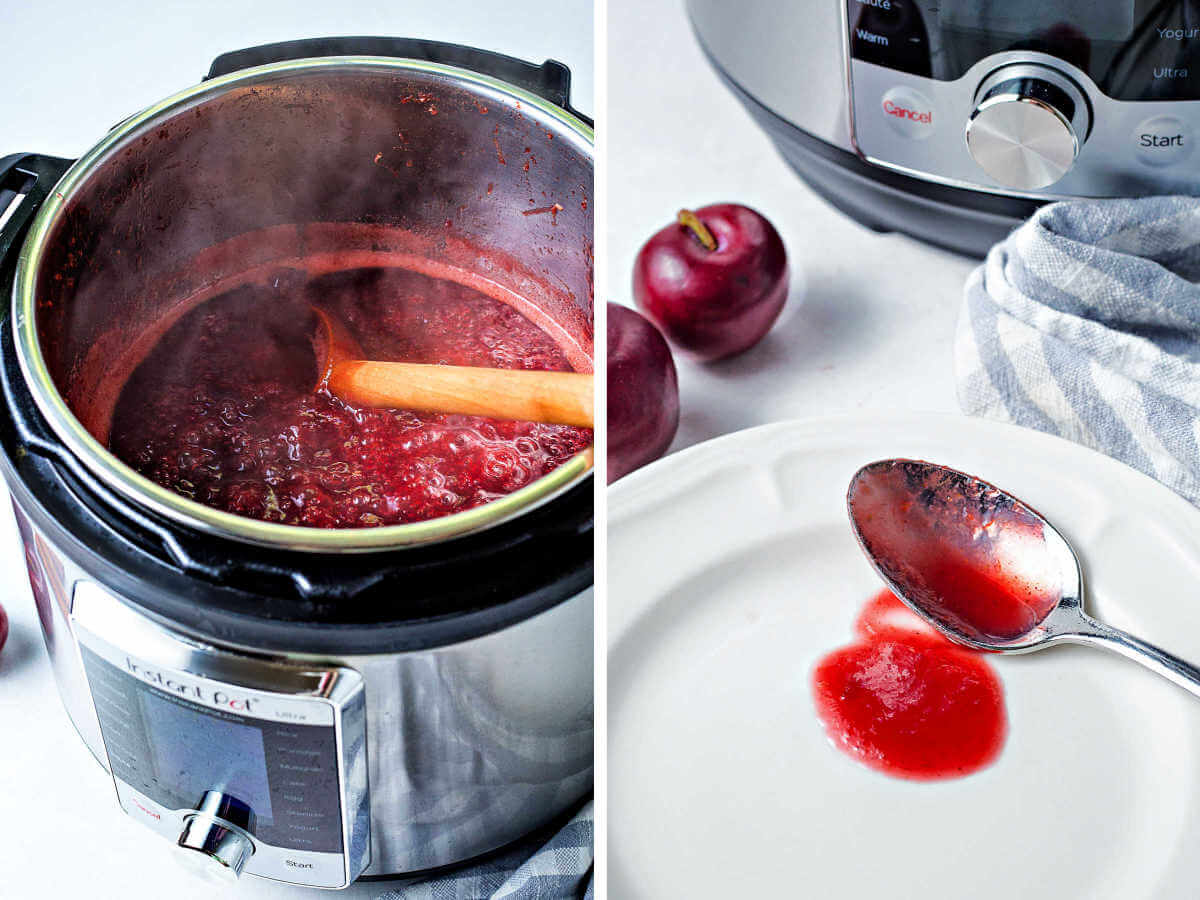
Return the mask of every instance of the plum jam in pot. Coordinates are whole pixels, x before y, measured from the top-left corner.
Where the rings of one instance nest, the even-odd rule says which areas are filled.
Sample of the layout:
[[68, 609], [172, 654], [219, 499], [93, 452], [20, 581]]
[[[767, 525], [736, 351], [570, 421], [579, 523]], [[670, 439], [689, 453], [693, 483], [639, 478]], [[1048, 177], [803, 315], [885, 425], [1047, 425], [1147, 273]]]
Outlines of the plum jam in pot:
[[510, 305], [457, 282], [399, 268], [373, 268], [331, 273], [307, 279], [277, 278], [237, 288], [191, 309], [162, 336], [125, 384], [116, 403], [108, 444], [115, 455], [142, 475], [193, 500], [224, 511], [271, 522], [322, 528], [350, 528], [403, 524], [447, 515], [484, 504], [532, 483], [593, 443], [591, 429], [392, 409], [358, 409], [316, 388], [316, 363], [312, 340], [317, 323], [310, 307], [316, 303], [343, 321], [370, 359], [568, 372], [573, 366], [552, 337]]

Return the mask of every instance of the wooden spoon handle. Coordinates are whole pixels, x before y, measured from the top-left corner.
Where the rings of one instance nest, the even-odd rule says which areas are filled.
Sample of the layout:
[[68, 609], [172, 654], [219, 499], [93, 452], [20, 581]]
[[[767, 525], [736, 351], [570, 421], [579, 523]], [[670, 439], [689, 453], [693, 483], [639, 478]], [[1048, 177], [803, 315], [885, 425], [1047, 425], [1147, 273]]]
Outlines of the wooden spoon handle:
[[593, 376], [589, 374], [354, 360], [336, 362], [330, 367], [327, 383], [330, 392], [353, 405], [476, 415], [593, 428]]

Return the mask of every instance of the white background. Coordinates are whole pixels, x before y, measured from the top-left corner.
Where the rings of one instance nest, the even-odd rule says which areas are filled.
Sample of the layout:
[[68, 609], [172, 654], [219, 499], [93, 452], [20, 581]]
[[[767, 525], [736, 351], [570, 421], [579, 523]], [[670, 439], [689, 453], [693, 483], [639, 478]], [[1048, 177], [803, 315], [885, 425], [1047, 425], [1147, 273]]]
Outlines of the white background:
[[[0, 96], [0, 155], [32, 151], [73, 158], [92, 146], [113, 124], [151, 103], [199, 81], [220, 53], [268, 42], [329, 35], [383, 35], [421, 37], [473, 45], [538, 62], [553, 57], [572, 67], [575, 105], [586, 113], [592, 111], [592, 7], [589, 0], [536, 0], [518, 5], [482, 0], [376, 2], [224, 0], [189, 3], [0, 0], [0, 44], [6, 74]], [[11, 617], [11, 634], [0, 660], [0, 899], [13, 900], [36, 898], [210, 898], [218, 896], [311, 898], [323, 895], [248, 878], [231, 891], [200, 880], [176, 866], [166, 843], [118, 811], [111, 781], [77, 737], [59, 703], [34, 612], [17, 535], [4, 491], [0, 489], [0, 599]], [[375, 897], [386, 884], [358, 884], [340, 896]]]
[[[671, 452], [725, 433], [780, 420], [847, 411], [957, 411], [953, 377], [953, 340], [964, 280], [976, 262], [925, 246], [899, 235], [877, 235], [831, 209], [799, 180], [711, 68], [692, 35], [682, 0], [607, 0], [607, 100], [599, 134], [602, 170], [607, 173], [601, 216], [607, 223], [601, 268], [603, 298], [632, 306], [631, 271], [639, 247], [651, 234], [672, 222], [679, 208], [734, 201], [756, 208], [774, 222], [785, 242], [792, 271], [792, 291], [780, 320], [760, 345], [733, 359], [704, 366], [677, 359], [681, 398], [681, 423]], [[791, 77], [804, 82], [807, 67], [821, 62], [797, 56]], [[615, 573], [622, 561], [612, 558], [609, 565]], [[597, 854], [606, 853], [601, 836]]]
[[[678, 208], [727, 201], [751, 205], [772, 220], [784, 238], [793, 272], [791, 297], [773, 331], [757, 347], [731, 360], [705, 366], [677, 360], [681, 389], [681, 424], [674, 450], [721, 434], [782, 419], [854, 410], [957, 410], [953, 385], [952, 340], [965, 277], [974, 263], [899, 236], [873, 234], [830, 208], [798, 180], [707, 63], [693, 37], [681, 1], [608, 0], [608, 111], [602, 140], [608, 139], [608, 291], [610, 300], [631, 304], [631, 264], [643, 240], [672, 221]], [[804, 80], [806, 67], [820, 62], [797, 57], [793, 78]]]

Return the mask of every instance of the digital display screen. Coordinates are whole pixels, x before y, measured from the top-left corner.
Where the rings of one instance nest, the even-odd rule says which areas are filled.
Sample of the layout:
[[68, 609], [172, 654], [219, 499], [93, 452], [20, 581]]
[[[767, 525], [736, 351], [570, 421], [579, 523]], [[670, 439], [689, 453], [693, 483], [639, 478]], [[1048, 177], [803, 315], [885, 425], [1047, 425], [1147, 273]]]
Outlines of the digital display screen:
[[1041, 0], [1037, 2], [1020, 2], [1016, 0], [988, 0], [974, 3], [941, 3], [935, 7], [940, 28], [962, 31], [980, 31], [992, 34], [1026, 36], [1054, 29], [1074, 26], [1091, 38], [1103, 41], [1125, 41], [1131, 37], [1135, 29], [1134, 4], [1131, 0], [1123, 2], [1098, 2], [1094, 0]]
[[152, 760], [157, 778], [193, 802], [198, 802], [206, 791], [217, 790], [236, 798], [252, 808], [260, 825], [270, 825], [273, 820], [263, 733], [260, 728], [228, 718], [204, 713], [191, 706], [185, 706], [167, 695], [154, 691], [143, 691], [139, 696], [148, 730]]
[[1047, 54], [1084, 71], [1102, 92], [1117, 100], [1200, 100], [1200, 0], [982, 0], [970, 3], [954, 3], [947, 0], [847, 0], [850, 50], [854, 59], [938, 81], [953, 81], [965, 75], [975, 64], [995, 54], [1011, 52]]

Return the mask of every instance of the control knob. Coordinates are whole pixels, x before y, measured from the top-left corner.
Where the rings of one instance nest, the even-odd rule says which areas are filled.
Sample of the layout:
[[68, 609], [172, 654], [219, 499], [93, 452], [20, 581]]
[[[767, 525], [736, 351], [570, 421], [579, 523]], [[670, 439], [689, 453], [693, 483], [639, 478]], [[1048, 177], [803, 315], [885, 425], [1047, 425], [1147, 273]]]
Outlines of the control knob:
[[966, 126], [966, 143], [971, 156], [984, 172], [1001, 185], [1012, 189], [1030, 191], [1043, 189], [1060, 180], [1071, 168], [1090, 127], [1088, 103], [1081, 89], [1065, 75], [1048, 66], [1037, 64], [1015, 64], [1002, 67], [983, 80], [976, 95], [976, 106]]
[[236, 880], [254, 851], [254, 844], [250, 836], [254, 823], [254, 815], [248, 806], [235, 798], [217, 791], [210, 791], [205, 793], [195, 810], [184, 815], [184, 827], [177, 844], [182, 862], [206, 875], [229, 881]]

